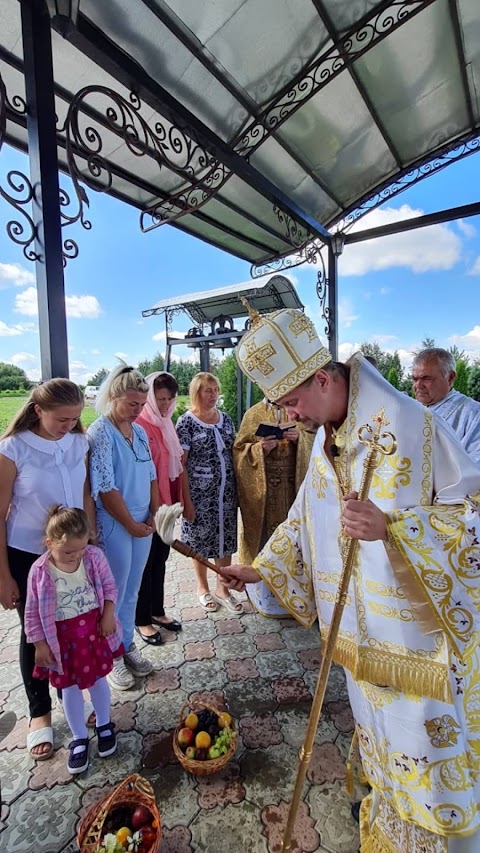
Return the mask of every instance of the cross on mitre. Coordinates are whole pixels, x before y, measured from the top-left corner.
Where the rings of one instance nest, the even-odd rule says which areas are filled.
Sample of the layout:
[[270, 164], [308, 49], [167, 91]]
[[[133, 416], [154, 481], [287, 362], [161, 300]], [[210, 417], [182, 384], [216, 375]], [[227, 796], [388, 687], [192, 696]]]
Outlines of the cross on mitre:
[[310, 319], [306, 315], [302, 314], [303, 315], [296, 315], [294, 320], [289, 323], [289, 328], [296, 338], [303, 332], [306, 331], [309, 342], [313, 341], [317, 336], [316, 331]]
[[245, 361], [245, 366], [248, 371], [251, 372], [257, 368], [263, 376], [266, 376], [274, 370], [274, 367], [268, 361], [269, 358], [277, 353], [270, 341], [257, 348], [254, 338], [253, 340], [246, 342], [247, 358]]

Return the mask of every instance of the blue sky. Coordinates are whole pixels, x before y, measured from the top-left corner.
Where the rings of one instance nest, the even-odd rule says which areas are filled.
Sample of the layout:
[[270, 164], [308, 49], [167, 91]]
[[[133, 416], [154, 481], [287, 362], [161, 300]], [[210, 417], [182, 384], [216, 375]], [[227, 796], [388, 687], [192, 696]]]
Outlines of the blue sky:
[[[79, 257], [68, 262], [65, 273], [71, 378], [83, 384], [101, 367], [112, 368], [117, 353], [133, 364], [165, 349], [163, 317], [142, 319], [141, 311], [161, 299], [248, 281], [250, 265], [166, 225], [144, 235], [139, 231], [139, 211], [89, 190], [91, 231], [69, 227], [80, 249]], [[409, 364], [411, 352], [426, 335], [445, 347], [454, 343], [474, 357], [480, 357], [480, 216], [346, 247], [339, 264], [339, 325], [340, 357], [347, 357], [361, 342], [377, 340], [384, 350], [398, 350], [405, 365]], [[15, 211], [0, 199], [0, 359], [21, 366], [33, 380], [40, 378], [34, 263], [26, 261], [20, 248], [7, 237], [4, 227]], [[478, 200], [480, 180], [480, 154], [475, 154], [416, 185], [359, 221], [357, 230]], [[308, 264], [288, 272], [320, 333], [323, 328], [315, 291], [316, 269]], [[0, 155], [0, 184], [6, 187], [6, 175], [10, 168], [28, 172], [27, 157], [4, 146]], [[175, 318], [175, 331], [183, 332], [192, 325], [188, 318]], [[178, 346], [175, 354], [189, 357], [192, 351]], [[62, 175], [61, 184], [69, 190], [69, 181]]]

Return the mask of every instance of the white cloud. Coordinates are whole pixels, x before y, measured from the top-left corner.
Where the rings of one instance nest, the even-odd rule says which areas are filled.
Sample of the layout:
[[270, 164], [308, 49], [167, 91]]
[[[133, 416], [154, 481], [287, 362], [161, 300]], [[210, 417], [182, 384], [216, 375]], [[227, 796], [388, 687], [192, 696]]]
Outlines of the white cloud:
[[[95, 296], [89, 295], [81, 296], [65, 296], [67, 318], [83, 318], [96, 319], [100, 314], [102, 309], [98, 300]], [[15, 312], [28, 316], [36, 316], [38, 313], [37, 295], [36, 288], [32, 286], [18, 294], [15, 299]]]
[[[409, 374], [413, 358], [413, 350], [418, 348], [419, 344], [412, 344], [411, 348], [403, 347], [383, 347], [381, 343], [395, 336], [379, 335], [370, 343], [379, 343], [383, 351], [392, 355], [396, 352], [405, 371]], [[360, 350], [362, 342], [341, 342], [338, 348], [338, 356], [340, 361], [346, 361], [354, 353]]]
[[15, 336], [21, 335], [28, 331], [25, 327], [20, 324], [11, 326], [7, 325], [5, 322], [0, 320], [0, 337], [4, 337]]
[[96, 349], [91, 349], [90, 352], [91, 355], [96, 356], [100, 355], [100, 350]]
[[348, 329], [352, 324], [354, 322], [359, 319], [359, 315], [354, 313], [353, 312], [353, 307], [349, 299], [344, 299], [339, 302], [338, 307], [338, 320], [340, 325]]
[[468, 274], [471, 275], [479, 275], [480, 273], [480, 256], [478, 256], [475, 261], [472, 267], [469, 269]]
[[471, 358], [478, 358], [480, 355], [480, 325], [476, 325], [464, 335], [451, 335], [448, 340], [450, 344], [455, 345], [461, 350], [465, 350], [466, 354]]
[[[406, 268], [416, 273], [432, 270], [449, 270], [460, 260], [461, 240], [448, 225], [433, 225], [428, 227], [370, 240], [360, 243], [346, 245], [343, 253], [339, 259], [339, 275], [344, 276], [353, 276], [364, 275], [369, 272], [383, 270], [395, 267]], [[406, 204], [397, 209], [390, 208], [374, 210], [356, 223], [352, 228], [350, 233], [397, 222], [422, 215], [424, 211], [414, 209]]]
[[[166, 331], [162, 331], [158, 332], [152, 336], [152, 340], [157, 341], [166, 342]], [[187, 332], [183, 331], [171, 330], [169, 337], [172, 338], [184, 338]]]
[[381, 296], [382, 295], [387, 295], [391, 293], [392, 292], [392, 288], [390, 287], [381, 287], [379, 292]]
[[75, 318], [84, 318], [95, 319], [102, 313], [101, 305], [96, 297], [91, 295], [84, 295], [80, 296], [66, 296], [66, 312], [68, 317]]
[[37, 356], [31, 353], [25, 352], [20, 352], [12, 355], [8, 360], [8, 362], [20, 367], [26, 364], [38, 361]]
[[171, 355], [171, 360], [177, 362], [181, 360], [186, 361], [193, 364], [198, 363], [199, 357], [195, 349], [188, 349], [185, 347], [180, 346], [173, 349]]
[[42, 377], [40, 368], [30, 368], [25, 370], [28, 378], [33, 382], [37, 382], [41, 380]]
[[70, 368], [71, 370], [75, 370], [88, 369], [87, 366], [83, 362], [79, 361], [71, 361], [70, 364]]
[[35, 316], [38, 314], [37, 295], [35, 287], [30, 287], [17, 295], [15, 299], [15, 306], [14, 308], [15, 312], [28, 316]]
[[15, 286], [23, 286], [35, 282], [35, 278], [34, 274], [17, 263], [0, 263], [0, 288], [8, 286], [12, 284]]
[[457, 225], [460, 231], [468, 238], [475, 236], [476, 231], [475, 227], [471, 223], [461, 219], [457, 221]]

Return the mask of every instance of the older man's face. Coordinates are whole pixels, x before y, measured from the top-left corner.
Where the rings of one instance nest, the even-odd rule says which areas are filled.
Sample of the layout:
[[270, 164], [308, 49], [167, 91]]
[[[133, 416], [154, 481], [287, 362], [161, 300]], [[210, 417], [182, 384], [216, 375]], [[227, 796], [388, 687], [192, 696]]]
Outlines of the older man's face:
[[439, 362], [435, 359], [427, 359], [417, 362], [412, 372], [413, 389], [415, 394], [416, 399], [424, 405], [429, 406], [442, 400], [449, 392], [452, 386], [456, 374], [452, 371], [445, 376], [443, 376]]

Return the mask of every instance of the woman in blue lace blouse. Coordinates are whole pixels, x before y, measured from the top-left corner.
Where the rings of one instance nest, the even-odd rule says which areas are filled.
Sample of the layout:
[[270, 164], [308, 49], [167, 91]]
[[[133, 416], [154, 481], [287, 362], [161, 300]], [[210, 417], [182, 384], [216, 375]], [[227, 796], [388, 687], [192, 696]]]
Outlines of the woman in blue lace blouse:
[[134, 422], [146, 402], [148, 389], [143, 376], [135, 369], [122, 364], [111, 372], [102, 385], [96, 401], [96, 407], [101, 416], [89, 428], [87, 434], [90, 447], [90, 473], [92, 493], [95, 501], [99, 543], [106, 555], [118, 587], [117, 613], [123, 632], [123, 641], [126, 651], [124, 657], [116, 658], [108, 680], [112, 687], [123, 691], [134, 685], [134, 675], [146, 677], [152, 670], [152, 665], [137, 651], [133, 638], [136, 605], [144, 568], [148, 557], [154, 525], [153, 518], [159, 503], [156, 473], [149, 449], [148, 437], [142, 427]]

